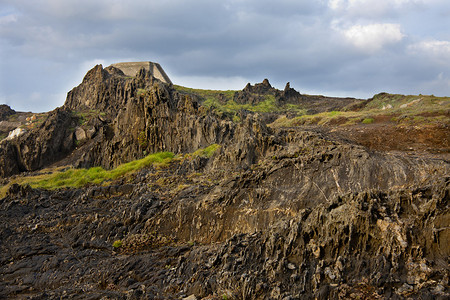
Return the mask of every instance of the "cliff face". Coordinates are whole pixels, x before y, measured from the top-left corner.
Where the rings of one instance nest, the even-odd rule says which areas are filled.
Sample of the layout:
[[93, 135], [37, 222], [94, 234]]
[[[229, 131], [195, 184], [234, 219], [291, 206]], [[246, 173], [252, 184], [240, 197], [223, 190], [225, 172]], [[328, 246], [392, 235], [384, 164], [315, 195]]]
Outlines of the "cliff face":
[[[157, 151], [171, 151], [182, 154], [191, 153], [212, 144], [219, 144], [220, 148], [211, 156], [181, 155], [165, 166], [152, 166], [107, 184], [49, 191], [14, 184], [0, 203], [0, 297], [26, 297], [56, 299], [63, 297], [79, 297], [123, 299], [178, 299], [192, 295], [198, 299], [346, 299], [445, 298], [449, 296], [449, 275], [450, 237], [449, 218], [450, 166], [448, 158], [398, 152], [375, 151], [325, 130], [309, 127], [270, 128], [265, 117], [254, 113], [242, 112], [240, 122], [234, 122], [207, 109], [192, 96], [178, 92], [170, 85], [161, 83], [143, 69], [136, 77], [127, 77], [119, 69], [97, 66], [86, 75], [81, 85], [69, 92], [65, 106], [50, 113], [42, 124], [14, 140], [1, 142], [0, 175], [6, 176], [51, 165], [102, 166], [110, 168]], [[296, 101], [302, 96], [288, 86], [283, 92], [273, 89], [268, 82], [244, 88], [234, 99], [244, 102], [247, 93], [256, 102], [271, 93], [283, 93]], [[314, 97], [312, 107], [323, 100]], [[336, 105], [343, 105], [336, 97]]]
[[184, 153], [191, 152], [215, 143], [222, 143], [230, 140], [233, 135], [234, 127], [232, 122], [219, 120], [210, 116], [204, 108], [199, 107], [198, 103], [190, 96], [180, 94], [167, 85], [157, 80], [149, 73], [143, 69], [135, 78], [128, 78], [123, 76], [120, 71], [112, 67], [105, 69], [98, 65], [87, 74], [81, 85], [69, 92], [65, 106], [73, 110], [90, 110], [106, 113], [103, 117], [103, 135], [88, 149], [89, 157], [84, 157], [79, 163], [83, 165], [101, 165], [108, 168], [116, 166], [121, 163], [142, 157], [144, 152], [149, 153], [160, 151], [171, 151], [177, 153]]
[[36, 170], [45, 167], [69, 154], [74, 147], [73, 129], [76, 125], [77, 121], [69, 110], [61, 108], [57, 109], [50, 113], [46, 119], [39, 127], [29, 131], [11, 140], [5, 140], [0, 143], [0, 177], [5, 177], [23, 172]]

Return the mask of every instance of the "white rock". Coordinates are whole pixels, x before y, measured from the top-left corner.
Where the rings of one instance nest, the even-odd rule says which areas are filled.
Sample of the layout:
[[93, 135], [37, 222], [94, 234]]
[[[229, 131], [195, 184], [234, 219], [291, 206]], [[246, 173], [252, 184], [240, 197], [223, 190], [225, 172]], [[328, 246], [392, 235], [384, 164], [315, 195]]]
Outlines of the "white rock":
[[11, 140], [18, 137], [26, 132], [26, 130], [22, 128], [19, 128], [21, 127], [15, 129], [9, 133], [7, 138], [5, 139], [7, 140]]

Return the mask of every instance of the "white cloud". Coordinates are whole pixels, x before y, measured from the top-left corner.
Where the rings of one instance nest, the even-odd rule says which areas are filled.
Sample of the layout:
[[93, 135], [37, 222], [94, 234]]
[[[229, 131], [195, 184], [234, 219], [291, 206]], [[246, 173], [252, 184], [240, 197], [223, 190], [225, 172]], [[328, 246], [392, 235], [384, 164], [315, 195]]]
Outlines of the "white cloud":
[[426, 40], [428, 41], [422, 41], [413, 45], [410, 46], [410, 49], [417, 52], [424, 52], [432, 55], [450, 59], [450, 41], [430, 40]]
[[380, 50], [387, 45], [388, 45], [400, 42], [403, 39], [404, 35], [401, 30], [401, 26], [398, 24], [385, 23], [383, 24], [355, 25], [345, 29], [338, 29], [343, 35], [346, 39], [349, 42], [355, 47], [367, 53], [374, 53]]

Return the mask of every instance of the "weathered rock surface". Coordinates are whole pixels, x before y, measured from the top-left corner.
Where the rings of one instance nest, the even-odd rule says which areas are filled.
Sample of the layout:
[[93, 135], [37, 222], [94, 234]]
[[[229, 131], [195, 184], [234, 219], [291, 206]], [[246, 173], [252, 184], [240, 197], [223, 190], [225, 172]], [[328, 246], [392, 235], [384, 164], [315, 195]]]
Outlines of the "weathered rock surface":
[[308, 113], [313, 114], [323, 112], [337, 110], [342, 110], [347, 107], [354, 106], [363, 106], [365, 101], [353, 98], [340, 98], [321, 96], [313, 96], [300, 93], [291, 87], [289, 81], [286, 85], [283, 91], [277, 89], [271, 86], [268, 79], [264, 79], [262, 83], [251, 85], [249, 82], [243, 90], [235, 93], [233, 100], [238, 103], [244, 104], [245, 103], [256, 104], [264, 101], [268, 99], [268, 97], [273, 97], [278, 105], [291, 104], [300, 104], [307, 108]]
[[[212, 161], [205, 165], [183, 160], [161, 170], [150, 169], [137, 174], [132, 182], [125, 184], [119, 182], [112, 186], [50, 192], [14, 186], [10, 190], [8, 196], [0, 201], [0, 235], [2, 239], [0, 259], [1, 289], [3, 296], [31, 295], [35, 298], [55, 299], [65, 295], [89, 297], [175, 299], [194, 294], [198, 298], [214, 295], [240, 299], [291, 299], [313, 298], [330, 299], [363, 298], [448, 297], [449, 230], [448, 226], [450, 181], [439, 172], [446, 172], [435, 164], [436, 174], [419, 184], [410, 183], [396, 188], [390, 187], [367, 190], [328, 193], [336, 184], [333, 176], [315, 181], [322, 190], [295, 197], [295, 189], [315, 190], [299, 177], [291, 177], [291, 165], [304, 158], [313, 159], [306, 155], [298, 158], [286, 158], [262, 167], [272, 173], [256, 169], [227, 175], [216, 171], [209, 173]], [[302, 173], [319, 166], [314, 163], [299, 168]], [[115, 240], [123, 240], [123, 248], [115, 249], [112, 245]]]
[[[192, 97], [176, 92], [171, 86], [161, 83], [143, 69], [135, 78], [129, 78], [116, 68], [96, 66], [85, 77], [82, 84], [70, 92], [64, 107], [51, 112], [40, 126], [13, 140], [0, 142], [0, 175], [4, 177], [21, 172], [35, 170], [51, 164], [112, 167], [155, 151], [192, 152], [216, 142], [222, 147], [210, 157], [180, 156], [168, 165], [143, 169], [127, 179], [120, 179], [105, 186], [90, 186], [78, 189], [42, 190], [14, 184], [0, 203], [0, 298], [59, 299], [63, 298], [118, 299], [443, 299], [449, 298], [450, 216], [450, 162], [445, 156], [433, 157], [376, 151], [330, 132], [299, 127], [286, 129], [270, 129], [259, 114], [243, 113], [239, 124], [210, 113]], [[265, 82], [247, 87], [238, 97], [243, 102], [246, 94], [283, 93], [292, 99], [302, 96], [288, 86], [281, 93]]]
[[46, 119], [39, 127], [28, 131], [13, 139], [0, 142], [0, 177], [6, 177], [21, 172], [37, 170], [52, 163], [64, 157], [74, 148], [73, 131], [77, 120], [72, 114], [72, 112], [66, 109], [56, 109], [48, 115]]
[[7, 117], [16, 113], [16, 112], [7, 105], [3, 104], [1, 104], [0, 107], [0, 121], [2, 121], [6, 120]]
[[16, 122], [12, 122], [8, 120], [8, 117], [13, 115], [17, 113], [7, 105], [1, 104], [0, 107], [0, 140], [8, 136], [9, 132], [17, 128], [20, 124]]
[[65, 107], [78, 110], [87, 109], [105, 113], [100, 131], [100, 137], [90, 146], [89, 155], [82, 158], [78, 165], [100, 165], [108, 168], [116, 166], [121, 163], [143, 157], [143, 153], [150, 153], [164, 150], [179, 153], [191, 152], [214, 143], [222, 143], [230, 140], [233, 134], [233, 125], [231, 121], [219, 120], [208, 115], [204, 109], [199, 107], [198, 103], [190, 96], [179, 94], [168, 85], [160, 82], [144, 69], [134, 78], [124, 77], [120, 70], [110, 67], [104, 69], [100, 66], [96, 66], [85, 77], [81, 85], [69, 92]]

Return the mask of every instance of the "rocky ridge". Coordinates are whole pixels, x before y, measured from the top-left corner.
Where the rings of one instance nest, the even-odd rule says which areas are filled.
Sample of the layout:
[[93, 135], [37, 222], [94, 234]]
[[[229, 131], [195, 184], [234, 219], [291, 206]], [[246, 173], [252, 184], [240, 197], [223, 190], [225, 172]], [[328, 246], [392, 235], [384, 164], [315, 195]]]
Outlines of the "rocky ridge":
[[[171, 85], [163, 84], [142, 69], [136, 77], [130, 78], [114, 67], [97, 66], [88, 72], [81, 84], [70, 92], [63, 107], [50, 113], [42, 124], [12, 141], [1, 141], [0, 175], [4, 177], [53, 165], [99, 166], [110, 168], [157, 151], [170, 151], [181, 154], [191, 153], [212, 144], [221, 146], [211, 157], [181, 155], [166, 166], [153, 166], [106, 185], [48, 191], [14, 184], [0, 203], [0, 297], [42, 299], [70, 298], [151, 299], [179, 299], [184, 297], [214, 299], [358, 299], [445, 298], [449, 296], [449, 199], [450, 183], [448, 159], [375, 151], [325, 131], [313, 130], [307, 127], [271, 128], [260, 114], [243, 112], [241, 123], [219, 117], [201, 105], [196, 98], [176, 91]], [[265, 94], [272, 93], [300, 101], [302, 95], [288, 87], [283, 91], [278, 91], [265, 81], [235, 94], [236, 102], [259, 102]]]

